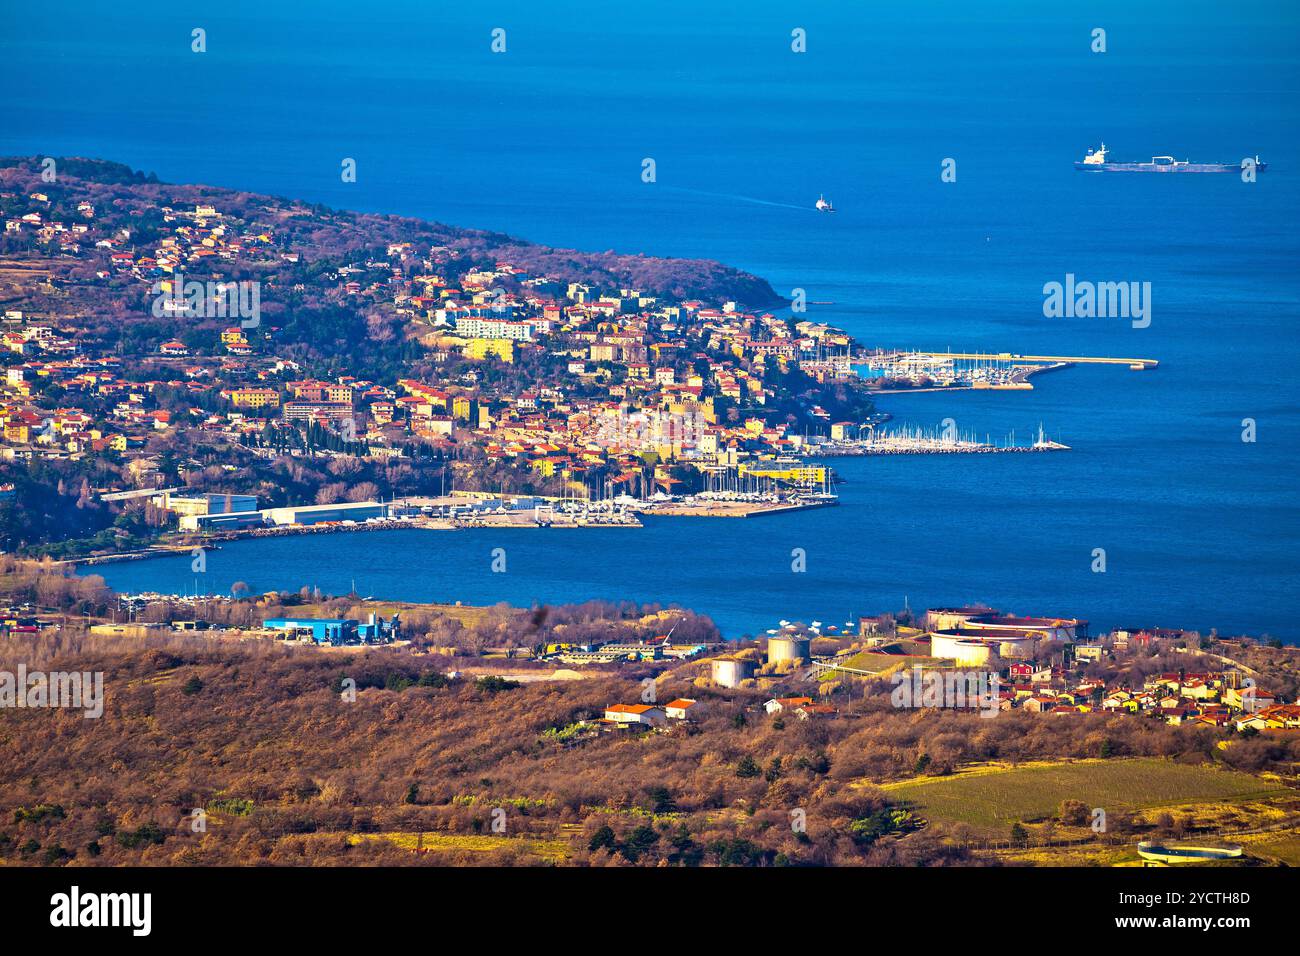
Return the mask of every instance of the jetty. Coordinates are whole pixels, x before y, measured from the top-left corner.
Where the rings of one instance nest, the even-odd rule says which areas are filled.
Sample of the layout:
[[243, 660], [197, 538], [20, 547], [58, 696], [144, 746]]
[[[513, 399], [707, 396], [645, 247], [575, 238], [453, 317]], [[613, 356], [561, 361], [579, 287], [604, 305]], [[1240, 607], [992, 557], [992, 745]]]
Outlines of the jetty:
[[1099, 364], [1126, 365], [1133, 370], [1153, 370], [1159, 366], [1158, 360], [1145, 358], [1043, 355], [1034, 355], [1004, 352], [1000, 353], [932, 352], [915, 352], [911, 354], [930, 358], [934, 360], [950, 359], [983, 362], [1022, 362], [1038, 364]]
[[1040, 426], [1036, 440], [1027, 445], [1017, 445], [1014, 440], [1014, 433], [1002, 444], [995, 444], [987, 438], [981, 440], [971, 435], [908, 426], [889, 432], [873, 433], [864, 438], [821, 443], [804, 450], [804, 455], [810, 458], [876, 455], [986, 454], [1029, 453], [1069, 450], [1070, 446], [1047, 438]]
[[968, 352], [879, 349], [860, 353], [852, 360], [857, 372], [870, 388], [879, 390], [902, 389], [913, 391], [942, 391], [963, 389], [1032, 390], [1031, 377], [1046, 372], [1070, 367], [1077, 364], [1125, 365], [1134, 370], [1149, 370], [1158, 367], [1159, 361], [1147, 358], [1062, 355], [1039, 355], [1005, 352]]
[[794, 512], [838, 505], [838, 497], [828, 494], [801, 498], [789, 498], [776, 500], [708, 498], [697, 496], [683, 500], [660, 503], [647, 501], [638, 510], [642, 513], [660, 516], [677, 517], [708, 517], [741, 518]]

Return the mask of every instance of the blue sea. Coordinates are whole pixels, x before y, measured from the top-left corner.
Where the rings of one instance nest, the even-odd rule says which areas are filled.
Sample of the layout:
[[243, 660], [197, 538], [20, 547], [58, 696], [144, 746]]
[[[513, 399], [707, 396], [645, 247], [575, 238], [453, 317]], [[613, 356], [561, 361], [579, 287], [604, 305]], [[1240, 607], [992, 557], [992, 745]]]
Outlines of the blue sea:
[[[766, 277], [781, 294], [807, 289], [809, 317], [842, 326], [870, 346], [1158, 358], [1158, 371], [1084, 365], [1038, 377], [1033, 392], [893, 396], [879, 403], [900, 422], [1027, 438], [1041, 425], [1073, 450], [1055, 454], [841, 460], [843, 505], [807, 514], [744, 520], [652, 519], [642, 531], [379, 533], [240, 542], [210, 556], [204, 590], [223, 591], [238, 579], [259, 590], [307, 585], [388, 597], [524, 604], [601, 598], [676, 603], [713, 615], [730, 637], [763, 631], [781, 618], [843, 622], [858, 614], [980, 600], [1019, 613], [1074, 614], [1104, 626], [1154, 624], [1295, 638], [1298, 556], [1300, 222], [1300, 14], [1290, 2], [817, 4], [777, 3], [312, 3], [294, 11], [263, 3], [13, 4], [0, 3], [0, 153], [109, 157], [176, 182], [201, 182], [498, 230], [550, 245], [718, 259]], [[1043, 317], [1043, 283], [1078, 280], [1151, 282], [1151, 326], [1115, 319]], [[1117, 161], [1168, 153], [1206, 163], [1259, 155], [1270, 167], [1252, 184], [1233, 176], [1080, 175], [1071, 164], [1104, 140]], [[118, 589], [192, 590], [188, 558], [109, 566], [104, 575]], [[490, 573], [492, 548], [507, 547], [508, 573]], [[192, 29], [206, 30], [207, 53], [191, 52]], [[342, 159], [356, 159], [357, 182], [341, 182]], [[791, 571], [792, 549], [806, 550], [807, 572]], [[821, 193], [836, 204], [834, 216], [811, 210]], [[505, 29], [506, 52], [491, 52], [492, 29]], [[807, 52], [791, 52], [794, 29], [806, 31]], [[643, 159], [655, 160], [656, 182], [641, 182]], [[1242, 442], [1243, 419], [1254, 419], [1258, 440]], [[943, 160], [955, 160], [956, 182], [941, 181]], [[1106, 550], [1106, 572], [1092, 572], [1095, 548]], [[1094, 29], [1105, 30], [1106, 52], [1092, 52]]]

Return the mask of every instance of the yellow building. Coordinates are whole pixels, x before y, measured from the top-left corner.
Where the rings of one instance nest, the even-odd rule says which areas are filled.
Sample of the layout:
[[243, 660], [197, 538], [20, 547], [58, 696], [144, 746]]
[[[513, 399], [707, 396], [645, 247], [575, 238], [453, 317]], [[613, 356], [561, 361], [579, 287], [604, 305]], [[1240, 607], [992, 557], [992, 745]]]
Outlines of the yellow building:
[[234, 407], [245, 408], [279, 407], [280, 399], [279, 392], [273, 389], [265, 388], [241, 388], [230, 390], [229, 396]]
[[795, 484], [812, 485], [820, 485], [826, 480], [826, 466], [818, 465], [777, 466], [750, 465], [740, 464], [740, 474], [767, 478]]
[[144, 638], [172, 631], [171, 625], [155, 623], [106, 623], [93, 625], [89, 628], [91, 634], [99, 636], [111, 636], [133, 638]]
[[507, 363], [514, 363], [514, 344], [510, 339], [487, 338], [474, 338], [467, 341], [463, 353], [470, 358], [482, 360], [490, 356], [494, 356]]

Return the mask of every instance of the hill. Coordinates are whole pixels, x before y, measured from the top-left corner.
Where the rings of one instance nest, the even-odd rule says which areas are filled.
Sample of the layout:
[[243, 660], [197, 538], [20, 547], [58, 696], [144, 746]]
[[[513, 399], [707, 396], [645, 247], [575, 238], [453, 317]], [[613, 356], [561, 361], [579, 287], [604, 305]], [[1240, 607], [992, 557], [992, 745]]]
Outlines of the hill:
[[[296, 248], [306, 248], [308, 260], [329, 260], [360, 249], [382, 249], [392, 242], [411, 242], [418, 246], [441, 246], [469, 260], [507, 260], [531, 272], [552, 276], [562, 282], [585, 282], [602, 289], [637, 288], [649, 294], [678, 300], [696, 298], [716, 305], [729, 300], [749, 308], [775, 308], [785, 303], [765, 280], [711, 260], [654, 257], [610, 251], [592, 252], [547, 247], [498, 233], [398, 216], [349, 212], [303, 201], [205, 185], [162, 183], [155, 174], [135, 171], [119, 163], [75, 157], [53, 158], [58, 177], [52, 182], [42, 180], [43, 157], [0, 157], [0, 191], [24, 196], [36, 190], [51, 198], [50, 219], [74, 219], [77, 204], [90, 201], [102, 215], [116, 215], [133, 231], [132, 241], [141, 247], [162, 234], [161, 206], [183, 208], [209, 203], [227, 214], [273, 226], [278, 235]], [[0, 238], [0, 255], [18, 247], [13, 237]]]

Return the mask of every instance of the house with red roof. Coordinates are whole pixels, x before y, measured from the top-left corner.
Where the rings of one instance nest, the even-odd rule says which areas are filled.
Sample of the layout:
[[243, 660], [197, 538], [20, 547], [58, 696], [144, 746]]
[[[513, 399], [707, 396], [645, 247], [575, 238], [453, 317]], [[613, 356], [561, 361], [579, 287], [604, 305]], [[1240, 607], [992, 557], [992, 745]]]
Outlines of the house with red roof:
[[614, 704], [606, 707], [604, 721], [621, 726], [630, 725], [637, 725], [656, 726], [663, 723], [666, 718], [664, 709], [654, 705], [646, 704]]

